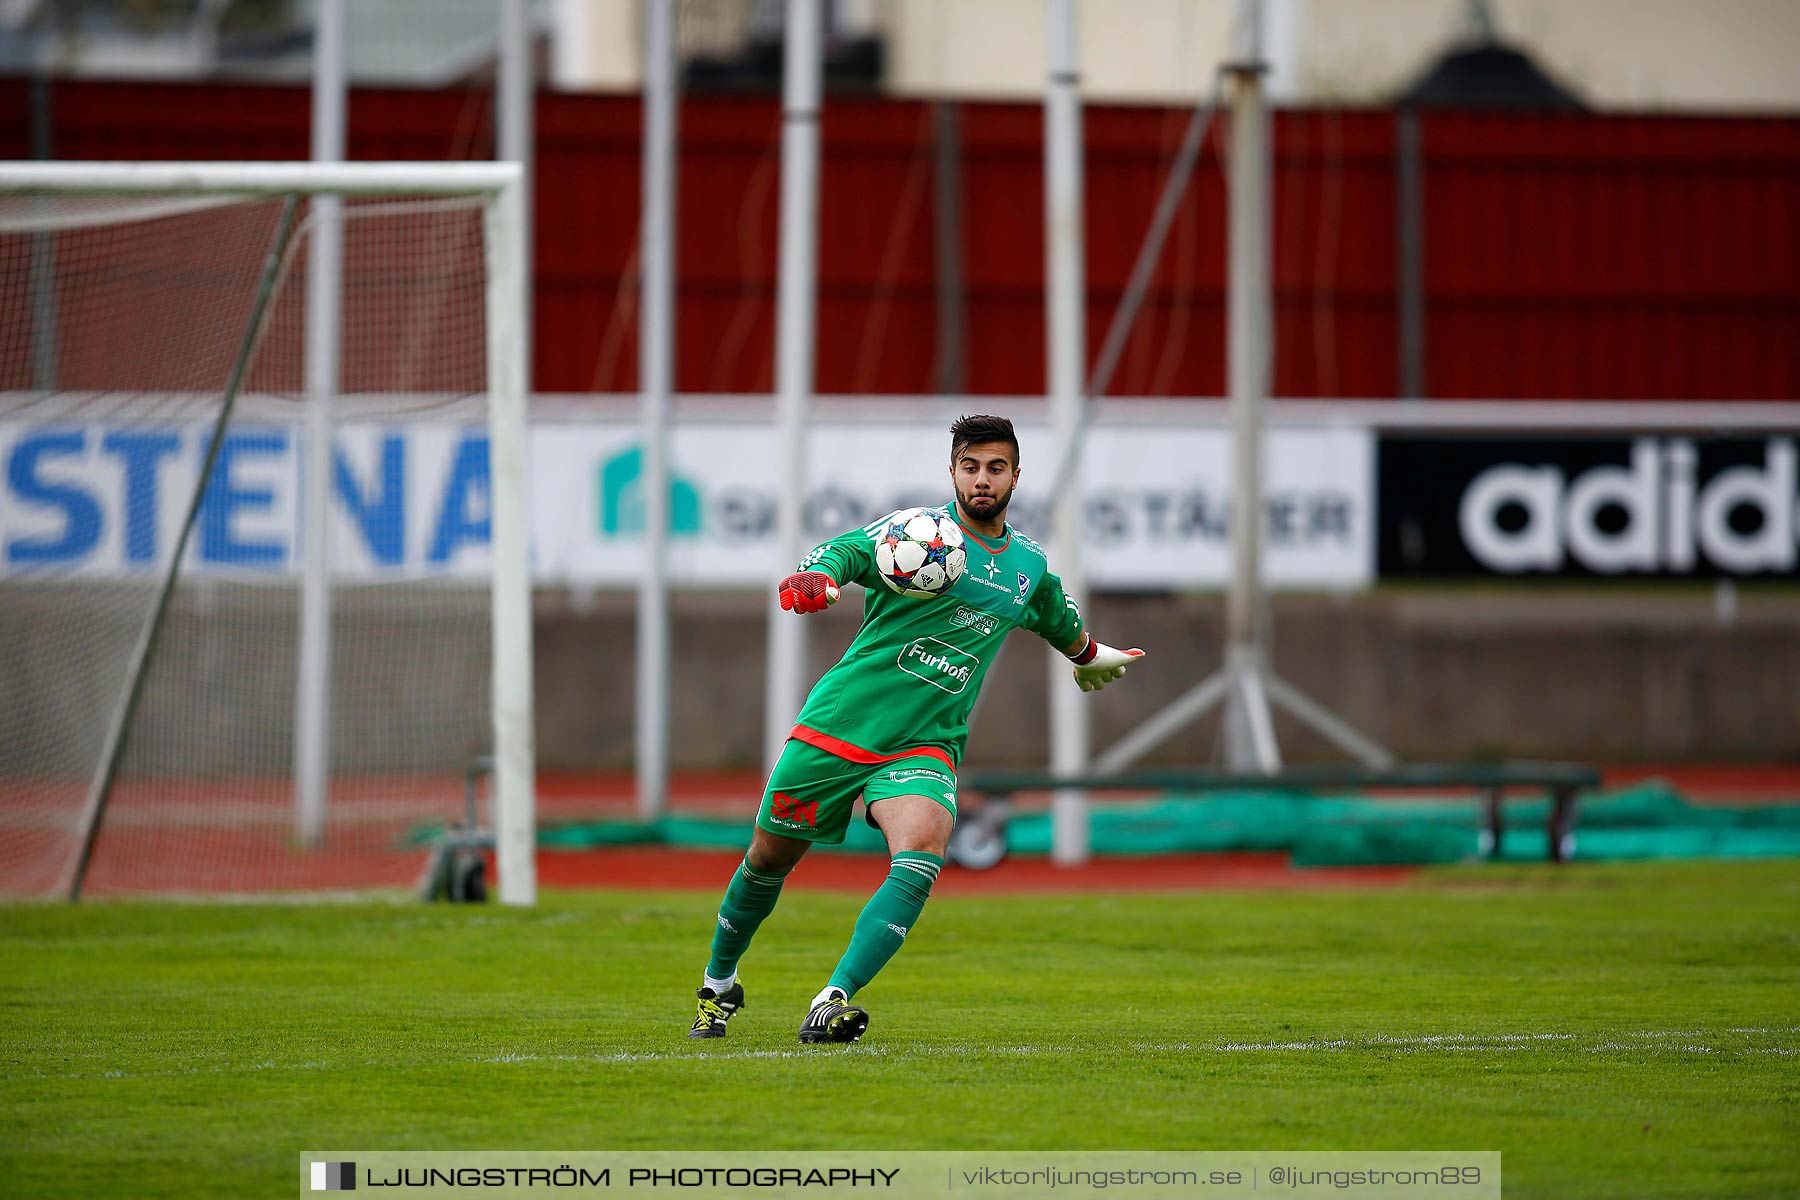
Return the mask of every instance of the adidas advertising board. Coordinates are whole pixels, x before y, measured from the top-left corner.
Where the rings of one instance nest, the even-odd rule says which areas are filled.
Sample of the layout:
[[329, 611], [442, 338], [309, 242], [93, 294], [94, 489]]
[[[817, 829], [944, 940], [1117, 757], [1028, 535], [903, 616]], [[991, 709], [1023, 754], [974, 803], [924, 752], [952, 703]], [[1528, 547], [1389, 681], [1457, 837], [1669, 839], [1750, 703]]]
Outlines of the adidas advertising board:
[[1379, 573], [1384, 577], [1543, 576], [1669, 578], [1800, 578], [1800, 438], [1796, 436], [1695, 437], [1672, 435], [1601, 438], [1517, 439], [1386, 437], [1379, 443]]

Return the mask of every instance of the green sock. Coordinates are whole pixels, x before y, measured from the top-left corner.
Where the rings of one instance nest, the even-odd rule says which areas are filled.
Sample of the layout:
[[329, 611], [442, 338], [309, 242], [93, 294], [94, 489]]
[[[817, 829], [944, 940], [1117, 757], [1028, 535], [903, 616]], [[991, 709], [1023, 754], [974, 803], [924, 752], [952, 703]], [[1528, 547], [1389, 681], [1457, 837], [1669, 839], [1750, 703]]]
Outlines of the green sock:
[[761, 873], [751, 868], [747, 860], [739, 866], [727, 888], [718, 913], [707, 974], [712, 979], [727, 980], [732, 978], [739, 960], [747, 948], [758, 926], [773, 910], [780, 895], [784, 876]]
[[944, 859], [926, 852], [901, 851], [894, 854], [890, 874], [859, 915], [848, 948], [832, 974], [829, 983], [851, 996], [868, 983], [896, 952], [919, 917]]

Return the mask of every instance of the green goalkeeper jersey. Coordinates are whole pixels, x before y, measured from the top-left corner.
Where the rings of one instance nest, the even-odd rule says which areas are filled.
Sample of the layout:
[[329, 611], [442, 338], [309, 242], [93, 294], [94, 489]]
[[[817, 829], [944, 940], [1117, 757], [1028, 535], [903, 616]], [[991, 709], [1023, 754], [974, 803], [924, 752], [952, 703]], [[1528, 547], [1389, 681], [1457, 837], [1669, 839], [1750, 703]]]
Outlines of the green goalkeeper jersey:
[[1048, 568], [1044, 549], [1008, 526], [997, 540], [971, 532], [954, 503], [935, 510], [955, 518], [965, 534], [966, 571], [948, 590], [930, 599], [904, 596], [887, 587], [876, 567], [874, 538], [889, 525], [891, 515], [819, 545], [800, 562], [799, 569], [824, 571], [841, 585], [860, 583], [866, 591], [862, 626], [843, 658], [813, 686], [792, 736], [855, 762], [877, 762], [922, 749], [940, 750], [952, 769], [961, 759], [967, 738], [969, 717], [985, 675], [1007, 635], [1022, 627], [1060, 648], [1073, 642], [1082, 629], [1081, 612]]

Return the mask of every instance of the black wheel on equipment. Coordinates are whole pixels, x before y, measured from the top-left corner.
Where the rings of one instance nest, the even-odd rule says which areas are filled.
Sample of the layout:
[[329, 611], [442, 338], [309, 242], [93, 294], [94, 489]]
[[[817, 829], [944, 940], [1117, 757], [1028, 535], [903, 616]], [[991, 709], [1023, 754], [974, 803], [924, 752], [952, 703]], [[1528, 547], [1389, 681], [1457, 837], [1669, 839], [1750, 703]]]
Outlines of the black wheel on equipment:
[[460, 902], [482, 903], [488, 899], [485, 881], [485, 862], [480, 852], [464, 851], [458, 853], [453, 865], [450, 886], [450, 900]]
[[953, 831], [947, 850], [947, 857], [957, 865], [969, 870], [987, 870], [999, 864], [1006, 857], [1006, 814], [1001, 806], [992, 805], [959, 823]]
[[1566, 863], [1572, 860], [1575, 850], [1576, 798], [1572, 791], [1559, 791], [1554, 794], [1548, 832], [1548, 855], [1551, 862]]

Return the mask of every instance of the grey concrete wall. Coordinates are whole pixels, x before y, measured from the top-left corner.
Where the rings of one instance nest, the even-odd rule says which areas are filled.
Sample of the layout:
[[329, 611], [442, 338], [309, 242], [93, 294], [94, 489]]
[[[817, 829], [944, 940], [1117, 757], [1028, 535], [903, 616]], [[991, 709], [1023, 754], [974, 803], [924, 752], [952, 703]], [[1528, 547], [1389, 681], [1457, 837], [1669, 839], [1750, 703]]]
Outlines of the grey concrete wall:
[[[1290, 597], [1276, 601], [1274, 662], [1283, 676], [1407, 758], [1432, 759], [1504, 756], [1612, 760], [1793, 760], [1800, 757], [1800, 598], [1790, 592], [1746, 596], [1733, 623], [1720, 624], [1710, 591], [1447, 590], [1386, 592], [1343, 598]], [[628, 767], [632, 753], [632, 623], [629, 597], [600, 596], [584, 609], [553, 592], [539, 597], [536, 660], [540, 761], [550, 767]], [[672, 691], [678, 767], [754, 767], [760, 759], [765, 622], [758, 596], [688, 595], [676, 598]], [[1090, 606], [1090, 623], [1104, 640], [1141, 644], [1154, 655], [1118, 686], [1093, 696], [1096, 747], [1104, 747], [1183, 692], [1217, 664], [1223, 623], [1219, 596], [1099, 597]], [[968, 762], [983, 765], [1037, 765], [1047, 760], [1045, 687], [1073, 685], [1062, 670], [1052, 679], [1042, 643], [1022, 633], [1011, 640], [976, 713]], [[854, 635], [861, 608], [852, 598], [813, 620], [812, 671], [828, 668]], [[1169, 743], [1149, 761], [1172, 764], [1208, 761], [1216, 743], [1217, 721], [1207, 719]], [[1295, 761], [1332, 757], [1324, 744], [1278, 717], [1285, 752]]]
[[[1275, 666], [1290, 681], [1409, 759], [1514, 756], [1632, 761], [1800, 761], [1800, 598], [1791, 591], [1747, 595], [1733, 624], [1719, 623], [1710, 592], [1441, 589], [1331, 598], [1287, 597], [1275, 603]], [[335, 763], [342, 772], [455, 768], [488, 748], [488, 635], [485, 596], [478, 588], [341, 591], [334, 658]], [[282, 776], [291, 769], [295, 612], [292, 590], [220, 586], [183, 595], [172, 616], [130, 747], [127, 772]], [[85, 775], [98, 755], [150, 594], [147, 588], [0, 587], [0, 774]], [[631, 766], [634, 690], [632, 597], [602, 594], [585, 605], [554, 590], [537, 596], [536, 662], [539, 763], [550, 769], [623, 769]], [[677, 768], [758, 767], [761, 753], [765, 620], [761, 596], [720, 594], [676, 597], [672, 686]], [[1223, 603], [1210, 596], [1097, 598], [1090, 621], [1103, 640], [1142, 645], [1153, 655], [1117, 686], [1091, 696], [1097, 749], [1109, 744], [1209, 673], [1218, 663]], [[1038, 765], [1047, 761], [1045, 688], [1074, 686], [1037, 639], [1021, 633], [1010, 640], [974, 719], [968, 762], [978, 765]], [[826, 671], [854, 635], [862, 608], [856, 596], [810, 621], [813, 675]], [[1193, 765], [1213, 758], [1217, 719], [1200, 722], [1163, 747], [1150, 762]], [[1282, 719], [1278, 728], [1290, 761], [1332, 757], [1324, 744]]]

